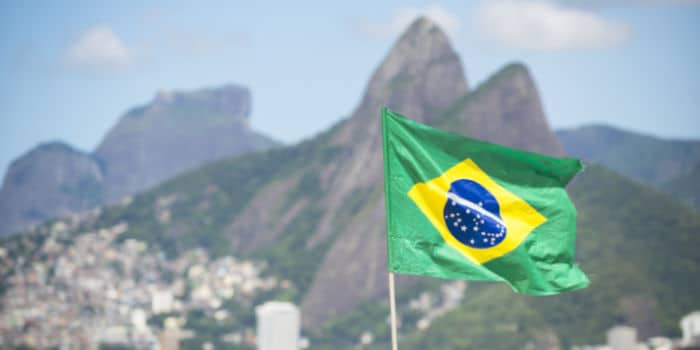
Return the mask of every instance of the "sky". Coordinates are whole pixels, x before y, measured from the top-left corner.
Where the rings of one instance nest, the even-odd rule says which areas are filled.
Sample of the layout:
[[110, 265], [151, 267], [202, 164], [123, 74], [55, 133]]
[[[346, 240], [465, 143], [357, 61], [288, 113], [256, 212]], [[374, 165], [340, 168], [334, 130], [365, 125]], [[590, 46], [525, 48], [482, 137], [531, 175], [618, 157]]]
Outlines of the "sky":
[[700, 1], [570, 0], [417, 1], [413, 2], [355, 0], [351, 2], [179, 1], [120, 1], [109, 5], [92, 1], [5, 1], [0, 18], [0, 176], [12, 161], [40, 143], [61, 140], [89, 153], [127, 109], [148, 103], [159, 90], [188, 90], [234, 83], [250, 87], [253, 97], [251, 127], [286, 143], [294, 143], [318, 133], [352, 112], [362, 95], [370, 75], [406, 26], [418, 15], [427, 15], [447, 32], [462, 60], [470, 86], [474, 87], [508, 63], [516, 61], [527, 64], [536, 82], [550, 123], [555, 129], [602, 123], [666, 138], [700, 139]]

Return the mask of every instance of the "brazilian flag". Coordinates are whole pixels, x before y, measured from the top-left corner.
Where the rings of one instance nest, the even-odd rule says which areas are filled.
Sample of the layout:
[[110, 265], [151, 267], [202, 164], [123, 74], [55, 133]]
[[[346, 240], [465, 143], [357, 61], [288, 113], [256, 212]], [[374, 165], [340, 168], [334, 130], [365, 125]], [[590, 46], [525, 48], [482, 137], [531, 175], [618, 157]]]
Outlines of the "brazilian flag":
[[390, 272], [433, 276], [443, 278], [508, 282], [516, 292], [538, 295], [547, 295], [586, 287], [590, 283], [583, 272], [574, 264], [576, 217], [576, 210], [564, 187], [583, 168], [580, 160], [546, 156], [479, 141], [429, 127], [405, 118], [385, 107], [382, 111], [382, 123], [387, 223], [388, 267]]

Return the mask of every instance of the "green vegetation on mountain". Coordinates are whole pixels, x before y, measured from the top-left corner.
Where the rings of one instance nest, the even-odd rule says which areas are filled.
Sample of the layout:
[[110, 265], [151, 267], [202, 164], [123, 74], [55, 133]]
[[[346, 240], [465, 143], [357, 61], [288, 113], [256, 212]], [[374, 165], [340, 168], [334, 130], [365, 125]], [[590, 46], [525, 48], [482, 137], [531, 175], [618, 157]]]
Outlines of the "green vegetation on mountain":
[[700, 141], [694, 140], [668, 140], [602, 125], [592, 125], [578, 128], [557, 131], [557, 135], [568, 154], [593, 162], [601, 164], [624, 175], [643, 183], [652, 185], [663, 190], [663, 184], [688, 175], [700, 164]]
[[434, 349], [438, 350], [457, 349], [518, 349], [540, 336], [547, 328], [541, 315], [523, 297], [516, 295], [506, 286], [483, 282], [483, 286], [468, 287], [465, 297], [465, 301], [458, 309], [436, 320], [426, 331], [416, 332], [402, 341], [401, 347], [407, 349]]
[[[130, 205], [113, 207], [106, 209], [100, 220], [109, 225], [125, 222], [129, 222], [129, 229], [121, 238], [122, 240], [131, 238], [138, 239], [161, 247], [169, 257], [174, 257], [187, 250], [196, 247], [203, 247], [214, 256], [221, 256], [229, 251], [229, 244], [223, 236], [224, 228], [231, 218], [259, 188], [259, 186], [269, 180], [273, 173], [270, 168], [279, 164], [285, 158], [282, 150], [273, 150], [231, 159], [206, 166], [199, 171], [169, 181], [152, 191], [136, 196]], [[172, 220], [165, 223], [159, 222], [157, 199], [174, 195], [174, 203], [167, 209], [171, 211]]]
[[[305, 247], [318, 222], [321, 208], [316, 202], [322, 193], [319, 188], [318, 166], [342, 154], [338, 147], [327, 145], [327, 135], [322, 135], [312, 141], [307, 141], [293, 147], [274, 149], [233, 158], [211, 164], [167, 182], [151, 191], [135, 196], [131, 204], [106, 208], [94, 226], [99, 227], [125, 222], [129, 222], [129, 230], [120, 237], [120, 241], [131, 239], [141, 240], [164, 251], [168, 257], [175, 257], [187, 250], [198, 247], [204, 248], [214, 257], [232, 253], [244, 257], [252, 257], [266, 261], [269, 267], [268, 273], [290, 279], [303, 292], [310, 284], [318, 264], [333, 237], [310, 249]], [[268, 205], [280, 207], [280, 211], [303, 199], [309, 203], [309, 207], [287, 225], [283, 236], [267, 245], [251, 250], [244, 250], [232, 245], [227, 236], [227, 227], [260, 190], [274, 181], [286, 179], [298, 174], [301, 180], [289, 191]], [[171, 219], [166, 222], [159, 221], [159, 214], [168, 209]], [[174, 201], [166, 208], [159, 208], [158, 203], [169, 197]], [[349, 202], [351, 212], [359, 210], [359, 203]], [[366, 197], [367, 193], [357, 192], [356, 197]], [[304, 164], [306, 168], [300, 168], [298, 164]]]
[[693, 207], [700, 209], [700, 160], [691, 171], [685, 174], [659, 185], [663, 190], [676, 198], [679, 198], [685, 201]]
[[639, 182], [650, 185], [696, 208], [700, 208], [700, 140], [668, 140], [602, 125], [592, 125], [577, 128], [557, 131], [557, 135], [564, 146], [568, 154], [596, 163], [601, 164]]

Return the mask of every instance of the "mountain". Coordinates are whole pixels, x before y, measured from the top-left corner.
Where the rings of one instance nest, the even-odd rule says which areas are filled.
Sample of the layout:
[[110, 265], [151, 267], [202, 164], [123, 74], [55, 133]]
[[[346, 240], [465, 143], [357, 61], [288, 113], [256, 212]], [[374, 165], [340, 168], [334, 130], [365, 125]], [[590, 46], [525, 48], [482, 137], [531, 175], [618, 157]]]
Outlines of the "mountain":
[[429, 121], [467, 92], [468, 88], [461, 62], [444, 33], [433, 23], [424, 17], [413, 23], [400, 38], [371, 77], [364, 96], [350, 118], [329, 137], [331, 144], [343, 147], [342, 155], [320, 168], [321, 180], [327, 173], [326, 188], [319, 189], [325, 194], [321, 201], [323, 210], [307, 245], [311, 247], [329, 239], [327, 251], [322, 257], [319, 268], [302, 303], [303, 320], [306, 327], [316, 327], [334, 315], [348, 311], [362, 300], [384, 296], [386, 292], [386, 251], [384, 233], [385, 227], [380, 125], [378, 116], [381, 107], [386, 106], [422, 121]]
[[558, 130], [557, 135], [567, 153], [573, 156], [603, 165], [635, 180], [658, 187], [662, 184], [677, 178], [687, 175], [700, 164], [700, 141], [694, 140], [668, 140], [602, 125], [592, 125], [572, 129]]
[[61, 216], [94, 207], [102, 202], [103, 190], [103, 174], [98, 164], [90, 155], [75, 149], [66, 144], [58, 142], [49, 142], [38, 146], [13, 162], [9, 167], [0, 189], [0, 233], [11, 233], [28, 225], [39, 223], [50, 217]]
[[[298, 286], [305, 326], [314, 329], [335, 316], [345, 313], [363, 301], [386, 297], [386, 251], [384, 233], [385, 227], [379, 109], [386, 106], [424, 122], [454, 131], [536, 151], [561, 154], [561, 148], [549, 130], [534, 83], [525, 67], [518, 64], [507, 66], [473, 92], [469, 92], [460, 60], [443, 32], [429, 20], [423, 18], [413, 23], [392, 48], [372, 75], [363, 98], [351, 116], [324, 133], [299, 145], [217, 163], [163, 184], [157, 190], [138, 197], [126, 208], [106, 213], [106, 217], [125, 220], [131, 224], [126, 236], [162, 246], [171, 257], [196, 245], [220, 254], [229, 251], [266, 260], [276, 274], [286, 276]], [[160, 198], [174, 198], [169, 222], [160, 222], [155, 202]], [[510, 125], [529, 132], [498, 135], [498, 130], [511, 130]], [[409, 286], [414, 279], [402, 277], [398, 283]], [[474, 125], [484, 127], [469, 133]]]
[[147, 105], [129, 110], [107, 134], [93, 154], [103, 165], [105, 175], [106, 201], [113, 201], [124, 195], [139, 192], [183, 171], [195, 168], [209, 161], [252, 150], [262, 149], [276, 145], [273, 141], [249, 128], [249, 116], [251, 105], [251, 97], [248, 88], [231, 85], [212, 89], [206, 89], [190, 92], [167, 91], [158, 93], [155, 99]]
[[[444, 35], [433, 25], [426, 21], [418, 21], [409, 28], [373, 76], [362, 103], [353, 116], [356, 120], [364, 120], [363, 116], [373, 112], [376, 120], [381, 100], [389, 101], [388, 106], [417, 120], [462, 134], [515, 147], [557, 155], [563, 154], [563, 150], [550, 130], [543, 112], [536, 88], [526, 68], [520, 64], [509, 65], [495, 74], [473, 92], [450, 95], [452, 101], [441, 108], [411, 96], [416, 87], [408, 89], [399, 84], [388, 84], [392, 92], [388, 96], [377, 93], [377, 77], [385, 76], [385, 71], [393, 71], [392, 59], [396, 56], [397, 48], [401, 50], [400, 57], [411, 55], [421, 57], [426, 50], [419, 45], [428, 45], [430, 41], [442, 43], [445, 47], [439, 51], [452, 52]], [[320, 325], [331, 316], [351, 309], [360, 300], [385, 296], [386, 291], [385, 244], [384, 231], [385, 227], [381, 175], [381, 160], [376, 150], [380, 149], [379, 126], [364, 123], [363, 127], [374, 148], [375, 157], [362, 159], [357, 165], [362, 168], [362, 180], [371, 179], [374, 183], [370, 190], [355, 190], [361, 193], [369, 191], [374, 198], [364, 206], [362, 216], [352, 219], [326, 255], [303, 304], [306, 325], [312, 327]], [[432, 82], [437, 79], [426, 77], [422, 79], [410, 79], [423, 83], [423, 89], [438, 91]], [[427, 31], [433, 36], [429, 41], [420, 34], [419, 28], [431, 28]], [[392, 105], [392, 101], [423, 102], [423, 107], [399, 103]], [[461, 67], [448, 75], [455, 80], [462, 71]], [[426, 74], [432, 74], [434, 63], [423, 63], [427, 67]], [[367, 101], [378, 100], [372, 104], [374, 111], [365, 109]], [[459, 58], [450, 54], [453, 62], [451, 66], [457, 67]], [[411, 284], [411, 278], [401, 278], [398, 283]], [[441, 63], [449, 62], [437, 54], [434, 60]], [[404, 72], [398, 75], [403, 81], [408, 80]], [[402, 69], [410, 72], [415, 71], [409, 66]], [[409, 47], [406, 42], [419, 44]], [[443, 77], [442, 82], [450, 80]]]
[[479, 86], [477, 90], [472, 93], [464, 95], [443, 114], [437, 124], [446, 128], [465, 131], [467, 135], [478, 139], [536, 152], [557, 156], [563, 156], [565, 152], [558, 140], [552, 133], [542, 108], [541, 101], [533, 79], [524, 65], [515, 63], [508, 65], [492, 76]]
[[[365, 94], [351, 116], [326, 132], [298, 145], [218, 162], [166, 182], [155, 189], [138, 196], [127, 206], [115, 206], [105, 211], [96, 222], [97, 226], [128, 222], [129, 230], [123, 234], [124, 239], [134, 238], [162, 248], [171, 258], [198, 245], [217, 255], [231, 252], [239, 256], [249, 256], [267, 261], [273, 274], [288, 277], [298, 289], [306, 327], [315, 328], [333, 316], [346, 312], [364, 300], [379, 298], [386, 296], [386, 280], [381, 141], [378, 114], [383, 105], [424, 121], [436, 117], [469, 91], [460, 60], [444, 33], [429, 20], [423, 18], [414, 22], [392, 48], [370, 79]], [[162, 220], [158, 202], [169, 197], [168, 220]]]
[[111, 203], [123, 196], [139, 192], [173, 176], [213, 160], [254, 150], [261, 150], [277, 145], [275, 141], [250, 129], [249, 120], [251, 97], [248, 89], [240, 86], [230, 85], [217, 88], [186, 92], [160, 92], [151, 103], [128, 111], [109, 132], [94, 153], [87, 154], [60, 143], [43, 144], [24, 155], [11, 164], [0, 190], [0, 238], [51, 218], [81, 211], [103, 203]]
[[660, 184], [660, 188], [665, 192], [675, 197], [683, 200], [695, 208], [700, 208], [700, 161], [690, 171], [685, 174], [670, 180], [664, 183]]
[[[507, 66], [470, 92], [459, 59], [440, 29], [424, 17], [411, 24], [372, 75], [363, 98], [349, 118], [341, 121], [330, 129], [300, 144], [227, 158], [177, 176], [118, 205], [104, 207], [92, 217], [68, 226], [73, 234], [110, 232], [109, 227], [125, 227], [117, 242], [148, 247], [150, 257], [176, 258], [195, 248], [203, 248], [213, 257], [228, 255], [265, 262], [266, 274], [290, 281], [292, 291], [280, 297], [301, 303], [305, 331], [312, 336], [314, 349], [356, 348], [361, 335], [368, 330], [374, 334], [377, 348], [385, 348], [387, 284], [384, 205], [379, 110], [384, 105], [432, 126], [508, 145], [551, 154], [563, 154], [563, 150], [547, 124], [532, 77], [522, 64]], [[579, 210], [578, 260], [593, 282], [587, 290], [549, 297], [519, 297], [502, 284], [470, 283], [456, 309], [436, 318], [422, 331], [415, 322], [424, 316], [407, 306], [414, 295], [441, 288], [445, 280], [400, 276], [398, 286], [404, 344], [410, 348], [451, 349], [479, 348], [494, 349], [522, 347], [531, 340], [536, 348], [600, 342], [605, 328], [621, 321], [637, 326], [643, 335], [674, 331], [680, 314], [700, 307], [697, 297], [700, 291], [697, 280], [699, 214], [642, 185], [599, 166], [591, 166], [570, 186], [571, 194]], [[43, 225], [29, 235], [4, 242], [3, 247], [16, 247], [4, 261], [27, 262], [44, 254], [31, 246], [44, 245], [40, 236], [64, 225]], [[0, 264], [4, 281], [25, 281], [8, 277], [22, 268]], [[251, 308], [234, 310], [254, 320]], [[259, 301], [279, 296], [262, 294]], [[145, 283], [161, 283], [144, 276]], [[187, 327], [196, 322], [188, 314]], [[185, 266], [183, 274], [195, 274]], [[80, 238], [65, 238], [67, 244]]]
[[696, 184], [700, 183], [700, 140], [674, 140], [664, 139], [601, 125], [592, 125], [573, 129], [559, 130], [557, 134], [567, 153], [585, 160], [603, 165], [644, 184], [650, 185], [659, 190], [667, 193], [697, 208], [700, 208], [700, 187]]
[[[252, 256], [267, 261], [274, 273], [291, 279], [298, 288], [306, 327], [315, 327], [334, 315], [345, 312], [364, 299], [380, 297], [386, 293], [385, 276], [384, 214], [383, 210], [381, 140], [378, 114], [381, 106], [385, 105], [415, 116], [427, 118], [437, 114], [467, 92], [467, 85], [459, 58], [449, 44], [446, 35], [426, 18], [414, 22], [388, 54], [368, 83], [366, 93], [350, 118], [340, 122], [329, 131], [298, 145], [220, 162], [166, 183], [157, 190], [138, 197], [130, 206], [108, 216], [133, 222], [125, 236], [165, 246], [172, 256], [190, 247], [200, 245], [220, 254], [231, 251], [237, 255]], [[173, 196], [172, 218], [166, 225], [157, 221], [151, 201], [164, 196]]]

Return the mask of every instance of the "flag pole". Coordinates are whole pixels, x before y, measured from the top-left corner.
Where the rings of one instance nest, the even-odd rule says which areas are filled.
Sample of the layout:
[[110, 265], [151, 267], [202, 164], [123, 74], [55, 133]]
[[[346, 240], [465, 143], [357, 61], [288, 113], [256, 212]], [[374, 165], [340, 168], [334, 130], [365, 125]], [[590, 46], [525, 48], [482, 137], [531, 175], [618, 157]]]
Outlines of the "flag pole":
[[395, 297], [394, 278], [394, 273], [390, 271], [388, 277], [389, 281], [390, 303], [391, 334], [392, 350], [398, 350], [397, 341], [397, 332], [396, 309]]

